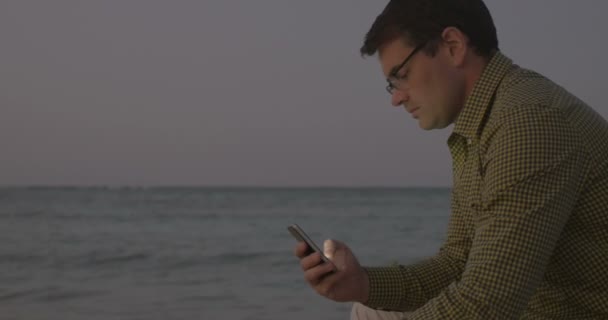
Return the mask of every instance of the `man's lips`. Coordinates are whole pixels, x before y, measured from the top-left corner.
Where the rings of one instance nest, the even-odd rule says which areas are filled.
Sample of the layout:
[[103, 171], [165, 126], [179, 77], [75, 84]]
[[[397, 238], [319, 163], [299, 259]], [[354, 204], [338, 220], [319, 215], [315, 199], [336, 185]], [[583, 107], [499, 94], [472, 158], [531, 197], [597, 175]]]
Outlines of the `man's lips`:
[[417, 107], [413, 107], [408, 109], [407, 107], [406, 109], [411, 115], [412, 113], [412, 116], [416, 117], [416, 114], [415, 113], [420, 109]]

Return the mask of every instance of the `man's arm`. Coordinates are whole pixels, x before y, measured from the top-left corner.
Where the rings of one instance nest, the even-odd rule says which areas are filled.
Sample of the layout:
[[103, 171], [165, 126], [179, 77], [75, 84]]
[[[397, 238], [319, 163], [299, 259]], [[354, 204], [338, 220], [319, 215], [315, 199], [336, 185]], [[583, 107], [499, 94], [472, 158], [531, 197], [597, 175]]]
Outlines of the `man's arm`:
[[467, 210], [465, 205], [458, 203], [458, 194], [452, 194], [452, 212], [447, 232], [447, 238], [436, 256], [408, 266], [372, 267], [365, 268], [369, 276], [370, 292], [366, 305], [373, 308], [378, 309], [401, 311], [412, 311], [421, 307], [430, 300], [438, 295], [450, 284], [459, 279], [462, 275], [472, 242], [473, 233], [471, 212]]
[[437, 297], [415, 312], [410, 319], [514, 319], [520, 316], [542, 279], [562, 230], [570, 215], [580, 194], [582, 184], [588, 168], [587, 158], [577, 134], [566, 122], [559, 110], [537, 106], [521, 106], [510, 111], [503, 128], [498, 131], [488, 152], [489, 159], [485, 171], [484, 185], [479, 216], [476, 220], [474, 239], [462, 277], [459, 281], [453, 283]]
[[400, 311], [412, 311], [421, 307], [432, 298], [436, 296], [450, 284], [461, 276], [464, 263], [456, 260], [449, 256], [446, 252], [442, 251], [436, 256], [413, 265], [407, 266], [375, 267], [365, 267], [369, 278], [370, 290], [369, 298], [365, 305], [377, 309]]

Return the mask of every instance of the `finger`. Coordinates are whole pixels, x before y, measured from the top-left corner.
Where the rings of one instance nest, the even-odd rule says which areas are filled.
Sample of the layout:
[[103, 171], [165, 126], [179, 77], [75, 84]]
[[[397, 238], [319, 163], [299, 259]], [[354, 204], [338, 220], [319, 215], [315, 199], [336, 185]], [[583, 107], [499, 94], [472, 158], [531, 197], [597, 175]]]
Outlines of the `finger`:
[[304, 257], [305, 258], [301, 258], [300, 263], [303, 271], [306, 271], [315, 267], [321, 263], [322, 261], [321, 256], [319, 253], [315, 252], [315, 253], [309, 255]]
[[306, 270], [304, 274], [305, 278], [311, 285], [316, 286], [320, 283], [325, 280], [325, 278], [329, 276], [333, 273], [333, 266], [327, 263], [323, 263], [307, 270]]
[[297, 243], [297, 244], [295, 247], [294, 253], [298, 258], [302, 258], [307, 256], [308, 245], [305, 242], [301, 241]]
[[331, 262], [327, 262], [322, 264], [324, 269], [326, 273], [326, 277], [332, 276], [337, 274], [338, 270], [336, 266]]
[[334, 273], [329, 273], [322, 277], [321, 281], [319, 282], [315, 288], [316, 291], [321, 295], [328, 298], [333, 300], [335, 298], [333, 292], [334, 294], [334, 289], [337, 281]]

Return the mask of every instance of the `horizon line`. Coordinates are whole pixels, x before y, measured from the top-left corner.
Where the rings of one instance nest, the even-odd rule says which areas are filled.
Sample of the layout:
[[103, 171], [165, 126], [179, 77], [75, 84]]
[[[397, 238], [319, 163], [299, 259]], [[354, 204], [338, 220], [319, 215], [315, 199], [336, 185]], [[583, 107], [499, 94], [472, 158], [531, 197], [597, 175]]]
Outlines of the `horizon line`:
[[183, 188], [216, 189], [307, 189], [409, 189], [444, 189], [451, 188], [451, 186], [441, 185], [353, 185], [249, 185], [245, 184], [241, 185], [217, 185], [169, 184], [147, 185], [109, 184], [22, 184], [6, 185], [0, 184], [0, 188], [6, 189], [11, 188], [77, 188], [130, 189], [156, 189]]

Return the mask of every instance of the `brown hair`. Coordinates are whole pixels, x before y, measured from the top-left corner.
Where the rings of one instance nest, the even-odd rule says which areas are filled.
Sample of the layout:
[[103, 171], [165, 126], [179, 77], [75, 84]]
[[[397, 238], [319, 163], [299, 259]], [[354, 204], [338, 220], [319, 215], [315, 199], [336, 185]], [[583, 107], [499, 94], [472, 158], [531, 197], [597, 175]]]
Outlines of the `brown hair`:
[[362, 55], [374, 55], [380, 46], [399, 37], [403, 38], [410, 45], [414, 47], [425, 43], [429, 44], [424, 49], [427, 54], [434, 55], [442, 33], [446, 27], [455, 27], [468, 36], [469, 46], [473, 48], [478, 55], [489, 57], [493, 51], [498, 49], [498, 43], [495, 26], [492, 18], [488, 9], [482, 0], [391, 0], [380, 15], [376, 19], [365, 37], [364, 43], [360, 50]]

